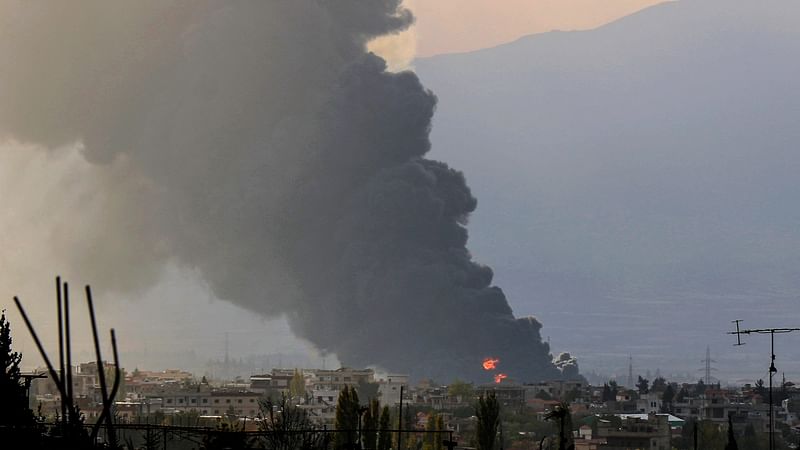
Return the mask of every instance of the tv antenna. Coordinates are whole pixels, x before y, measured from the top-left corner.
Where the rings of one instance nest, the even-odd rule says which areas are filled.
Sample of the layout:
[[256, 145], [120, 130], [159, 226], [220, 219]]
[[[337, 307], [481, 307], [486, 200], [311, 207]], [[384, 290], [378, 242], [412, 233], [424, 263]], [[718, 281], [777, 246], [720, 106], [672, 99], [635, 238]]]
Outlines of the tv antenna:
[[775, 334], [785, 334], [800, 330], [800, 328], [773, 328], [751, 329], [740, 329], [740, 323], [743, 320], [734, 320], [736, 327], [736, 331], [729, 332], [726, 334], [735, 334], [737, 337], [737, 344], [734, 346], [740, 346], [746, 344], [741, 341], [741, 336], [744, 334], [748, 335], [753, 334], [769, 334], [771, 343], [771, 361], [769, 369], [769, 432], [769, 450], [775, 450], [774, 433], [773, 376], [777, 371], [774, 362], [776, 358], [774, 351], [774, 342]]

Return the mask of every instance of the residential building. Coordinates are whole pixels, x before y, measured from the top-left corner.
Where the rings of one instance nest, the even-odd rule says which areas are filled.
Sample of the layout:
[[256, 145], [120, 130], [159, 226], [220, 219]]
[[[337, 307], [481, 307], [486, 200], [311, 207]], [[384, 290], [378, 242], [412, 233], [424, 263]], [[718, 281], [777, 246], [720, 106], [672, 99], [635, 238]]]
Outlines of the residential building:
[[649, 414], [646, 419], [636, 416], [622, 417], [619, 423], [613, 420], [599, 419], [597, 429], [597, 438], [606, 440], [606, 444], [602, 446], [602, 450], [636, 450], [640, 449], [659, 450], [671, 450], [671, 435], [670, 426], [666, 415]]

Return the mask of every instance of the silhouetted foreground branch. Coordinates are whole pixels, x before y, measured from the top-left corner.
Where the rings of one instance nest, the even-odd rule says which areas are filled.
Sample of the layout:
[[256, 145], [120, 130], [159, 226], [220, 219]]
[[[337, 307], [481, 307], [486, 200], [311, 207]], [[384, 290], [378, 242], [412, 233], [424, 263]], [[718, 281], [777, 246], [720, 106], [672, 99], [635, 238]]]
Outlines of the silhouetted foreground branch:
[[90, 286], [86, 286], [85, 291], [95, 350], [98, 378], [101, 390], [103, 408], [96, 424], [91, 427], [91, 433], [87, 433], [81, 413], [74, 403], [72, 381], [70, 310], [68, 282], [61, 283], [61, 277], [56, 277], [56, 290], [58, 329], [58, 346], [59, 350], [58, 361], [59, 372], [53, 364], [19, 298], [15, 296], [14, 301], [61, 396], [61, 421], [57, 429], [47, 428], [47, 437], [59, 436], [59, 445], [45, 448], [92, 448], [96, 442], [101, 425], [105, 422], [106, 440], [112, 448], [118, 448], [113, 418], [112, 409], [119, 386], [121, 373], [114, 328], [110, 330], [111, 342], [114, 360], [114, 380], [112, 388], [108, 391], [105, 376], [105, 368], [101, 353], [91, 290]]

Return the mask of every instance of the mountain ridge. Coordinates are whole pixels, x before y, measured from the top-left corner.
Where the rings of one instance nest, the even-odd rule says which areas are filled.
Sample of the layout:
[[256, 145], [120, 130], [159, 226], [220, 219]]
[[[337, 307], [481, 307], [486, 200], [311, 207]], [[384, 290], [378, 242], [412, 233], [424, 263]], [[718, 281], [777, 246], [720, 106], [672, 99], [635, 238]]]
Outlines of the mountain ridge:
[[[800, 4], [782, 0], [752, 1], [685, 0], [656, 5], [593, 30], [531, 35], [502, 46], [454, 55], [442, 55], [417, 61], [416, 70], [425, 85], [440, 97], [432, 131], [433, 155], [463, 169], [480, 203], [472, 218], [470, 249], [493, 267], [515, 310], [539, 315], [554, 344], [585, 357], [599, 351], [593, 345], [573, 336], [572, 327], [592, 330], [598, 341], [620, 342], [619, 330], [630, 326], [630, 320], [607, 319], [616, 310], [635, 316], [649, 334], [637, 340], [644, 353], [678, 356], [670, 349], [689, 337], [724, 346], [727, 321], [758, 310], [756, 317], [800, 321], [800, 316], [790, 312], [800, 294], [800, 209], [793, 199], [800, 197], [800, 157], [795, 150], [800, 140], [800, 96], [798, 92], [800, 41]], [[680, 313], [692, 307], [727, 313], [712, 325]], [[579, 313], [605, 315], [604, 323], [581, 319]], [[660, 338], [673, 333], [684, 335], [676, 342]], [[590, 367], [606, 363], [590, 356]]]

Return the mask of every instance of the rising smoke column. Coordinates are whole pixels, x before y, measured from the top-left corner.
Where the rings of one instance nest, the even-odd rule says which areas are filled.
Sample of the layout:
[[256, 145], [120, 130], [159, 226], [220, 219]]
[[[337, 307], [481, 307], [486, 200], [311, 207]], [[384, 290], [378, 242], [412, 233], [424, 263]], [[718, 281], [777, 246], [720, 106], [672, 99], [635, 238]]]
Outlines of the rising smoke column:
[[384, 61], [364, 50], [369, 39], [409, 27], [413, 17], [394, 0], [203, 2], [129, 2], [38, 3], [0, 0], [0, 136], [48, 149], [74, 145], [105, 174], [85, 181], [105, 199], [90, 218], [55, 234], [55, 245], [87, 279], [96, 276], [115, 289], [130, 290], [153, 283], [162, 265], [172, 261], [199, 271], [217, 296], [267, 316], [285, 315], [296, 333], [351, 366], [375, 365], [447, 381], [456, 377], [485, 380], [480, 361], [489, 355], [500, 358], [504, 373], [524, 381], [559, 376], [534, 318], [515, 318], [501, 290], [491, 285], [492, 269], [475, 263], [467, 250], [466, 221], [477, 205], [462, 174], [443, 163], [423, 158], [430, 148], [428, 136], [436, 99], [411, 72], [387, 73]]

